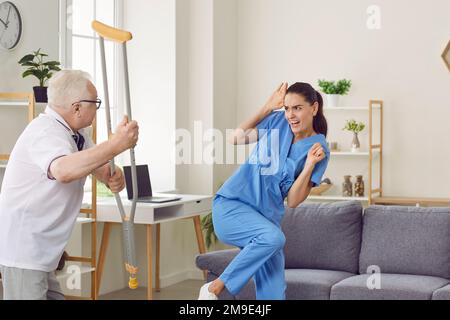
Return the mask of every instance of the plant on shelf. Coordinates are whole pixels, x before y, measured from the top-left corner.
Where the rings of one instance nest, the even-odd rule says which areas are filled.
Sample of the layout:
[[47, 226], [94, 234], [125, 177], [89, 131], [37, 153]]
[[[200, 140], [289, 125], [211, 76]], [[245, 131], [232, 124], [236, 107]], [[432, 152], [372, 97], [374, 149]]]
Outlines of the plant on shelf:
[[347, 120], [346, 123], [345, 127], [342, 129], [351, 132], [353, 132], [353, 138], [351, 146], [351, 151], [354, 152], [359, 152], [360, 146], [359, 138], [358, 137], [358, 133], [362, 132], [365, 128], [365, 124], [362, 122], [356, 122], [356, 120], [352, 119], [351, 120]]
[[22, 75], [23, 78], [30, 76], [36, 77], [39, 81], [39, 86], [33, 87], [34, 94], [37, 102], [47, 103], [47, 88], [45, 85], [48, 80], [52, 77], [53, 73], [60, 70], [60, 62], [56, 61], [44, 61], [48, 55], [44, 53], [40, 49], [30, 54], [25, 55], [18, 63], [22, 66], [27, 68]]
[[327, 101], [328, 107], [338, 107], [339, 96], [348, 94], [352, 84], [350, 80], [343, 79], [336, 82], [334, 81], [318, 80], [318, 84], [324, 94], [325, 93], [327, 96]]

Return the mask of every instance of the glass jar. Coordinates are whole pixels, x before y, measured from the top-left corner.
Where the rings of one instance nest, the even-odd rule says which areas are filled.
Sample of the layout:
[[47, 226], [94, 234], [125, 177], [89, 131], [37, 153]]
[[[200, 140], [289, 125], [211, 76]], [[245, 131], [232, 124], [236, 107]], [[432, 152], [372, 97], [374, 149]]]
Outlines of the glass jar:
[[351, 177], [350, 175], [346, 175], [345, 177], [344, 175], [344, 181], [342, 187], [342, 195], [345, 197], [351, 197], [353, 194], [353, 188], [351, 180], [350, 181]]
[[362, 175], [358, 175], [357, 177], [356, 175], [356, 181], [354, 187], [355, 196], [358, 197], [364, 197], [364, 184], [363, 177]]

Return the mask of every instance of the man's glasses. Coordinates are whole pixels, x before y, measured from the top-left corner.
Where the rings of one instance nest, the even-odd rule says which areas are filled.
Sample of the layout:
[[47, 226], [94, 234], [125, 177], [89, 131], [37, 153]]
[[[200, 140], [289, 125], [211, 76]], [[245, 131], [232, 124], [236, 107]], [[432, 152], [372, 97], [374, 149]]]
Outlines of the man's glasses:
[[72, 106], [75, 104], [80, 103], [91, 103], [96, 104], [96, 109], [98, 110], [100, 108], [102, 103], [101, 99], [97, 99], [95, 100], [81, 100], [73, 103]]

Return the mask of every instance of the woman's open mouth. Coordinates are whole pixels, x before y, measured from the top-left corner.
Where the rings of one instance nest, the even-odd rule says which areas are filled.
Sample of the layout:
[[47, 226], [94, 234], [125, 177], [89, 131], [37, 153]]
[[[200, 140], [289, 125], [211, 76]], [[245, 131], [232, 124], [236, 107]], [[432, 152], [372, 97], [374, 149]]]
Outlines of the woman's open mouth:
[[289, 121], [289, 122], [292, 127], [296, 127], [300, 125], [300, 121]]

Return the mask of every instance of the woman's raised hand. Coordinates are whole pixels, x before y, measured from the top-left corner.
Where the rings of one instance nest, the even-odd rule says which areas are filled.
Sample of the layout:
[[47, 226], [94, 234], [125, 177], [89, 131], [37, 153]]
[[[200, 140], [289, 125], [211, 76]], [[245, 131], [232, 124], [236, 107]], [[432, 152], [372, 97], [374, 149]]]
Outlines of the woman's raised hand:
[[287, 91], [288, 87], [288, 83], [282, 83], [272, 95], [269, 99], [265, 105], [266, 108], [271, 111], [281, 109], [284, 105], [285, 98]]
[[323, 148], [321, 144], [319, 143], [315, 143], [309, 151], [307, 157], [306, 164], [304, 165], [312, 165], [314, 166], [325, 158], [325, 153]]

